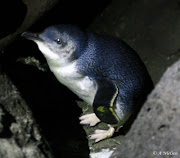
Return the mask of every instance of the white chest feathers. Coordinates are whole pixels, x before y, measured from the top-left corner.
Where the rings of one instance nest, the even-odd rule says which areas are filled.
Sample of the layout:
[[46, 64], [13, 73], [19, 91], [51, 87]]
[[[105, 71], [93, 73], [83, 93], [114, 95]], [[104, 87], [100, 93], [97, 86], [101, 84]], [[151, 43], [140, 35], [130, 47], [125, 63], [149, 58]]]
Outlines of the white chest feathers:
[[62, 67], [52, 67], [50, 66], [51, 71], [52, 71], [58, 80], [60, 82], [67, 87], [73, 92], [80, 98], [84, 100], [86, 102], [91, 105], [93, 104], [94, 99], [97, 89], [97, 87], [96, 82], [87, 76], [84, 76], [77, 72], [76, 62], [74, 62], [70, 64]]

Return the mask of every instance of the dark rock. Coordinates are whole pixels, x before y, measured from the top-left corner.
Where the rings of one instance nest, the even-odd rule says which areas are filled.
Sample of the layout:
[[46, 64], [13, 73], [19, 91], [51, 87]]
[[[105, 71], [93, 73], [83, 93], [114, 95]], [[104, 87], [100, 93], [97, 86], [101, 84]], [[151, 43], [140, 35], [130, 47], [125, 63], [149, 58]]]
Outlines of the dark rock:
[[129, 44], [138, 54], [144, 62], [151, 76], [155, 85], [157, 83], [168, 66], [172, 65], [180, 57], [179, 48], [180, 28], [179, 30], [180, 13], [179, 0], [172, 0], [174, 1], [166, 0], [135, 0], [137, 1], [129, 0], [113, 0], [109, 6], [96, 18], [89, 28], [90, 31], [94, 31], [103, 34], [108, 34], [119, 37]]
[[34, 120], [30, 110], [27, 105], [25, 101], [24, 101], [16, 88], [7, 76], [1, 74], [0, 77], [0, 157], [3, 158], [52, 158], [51, 151], [48, 144], [47, 145], [46, 141], [41, 134], [38, 128], [38, 126]]
[[44, 1], [38, 0], [21, 0], [23, 1], [18, 0], [11, 2], [13, 1], [7, 1], [3, 0], [0, 4], [1, 9], [0, 13], [1, 15], [1, 19], [2, 23], [0, 27], [1, 27], [0, 34], [1, 39], [0, 40], [0, 51], [4, 50], [4, 48], [14, 40], [15, 40], [18, 35], [32, 26], [32, 24], [36, 22], [44, 13], [53, 7], [58, 0], [42, 0]]
[[0, 26], [0, 38], [2, 38], [16, 31], [18, 27], [20, 27], [26, 15], [27, 9], [24, 3], [20, 0], [9, 1], [7, 0], [1, 0], [0, 3], [0, 17], [1, 21], [3, 21]]
[[136, 158], [134, 157], [143, 158], [153, 158], [158, 155], [164, 158], [175, 157], [179, 157], [180, 151], [180, 108], [180, 61], [178, 61], [169, 68], [167, 70], [153, 91], [149, 96], [147, 102], [145, 103], [132, 127], [129, 132], [113, 154], [112, 154], [111, 158], [121, 158], [119, 157], [128, 158]]

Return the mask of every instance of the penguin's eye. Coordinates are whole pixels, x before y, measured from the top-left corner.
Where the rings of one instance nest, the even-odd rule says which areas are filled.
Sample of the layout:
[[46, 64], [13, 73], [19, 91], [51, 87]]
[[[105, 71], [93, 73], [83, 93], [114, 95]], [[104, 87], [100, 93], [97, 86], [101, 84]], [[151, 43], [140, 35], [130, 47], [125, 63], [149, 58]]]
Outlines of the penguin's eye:
[[63, 41], [59, 38], [54, 41], [58, 44], [61, 44], [62, 42]]

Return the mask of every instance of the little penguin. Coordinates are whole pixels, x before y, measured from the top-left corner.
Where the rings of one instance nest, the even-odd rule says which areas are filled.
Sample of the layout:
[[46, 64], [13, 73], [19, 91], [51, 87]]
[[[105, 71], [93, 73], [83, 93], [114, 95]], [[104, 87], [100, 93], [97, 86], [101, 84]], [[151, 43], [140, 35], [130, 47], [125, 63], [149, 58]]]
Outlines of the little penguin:
[[153, 88], [153, 84], [149, 74], [143, 62], [134, 50], [123, 41], [121, 39], [107, 35], [100, 35], [95, 33], [85, 32], [75, 26], [63, 24], [48, 27], [40, 33], [24, 32], [22, 36], [37, 43], [39, 49], [45, 57], [51, 71], [52, 71], [59, 82], [67, 87], [80, 98], [93, 107], [93, 113], [87, 114], [80, 117], [80, 124], [91, 126], [94, 126], [101, 121], [108, 124], [109, 128], [108, 130], [104, 130], [98, 129], [91, 135], [87, 138], [94, 140], [94, 144], [113, 135], [116, 129], [124, 125], [132, 114], [134, 110], [141, 106], [152, 89]]

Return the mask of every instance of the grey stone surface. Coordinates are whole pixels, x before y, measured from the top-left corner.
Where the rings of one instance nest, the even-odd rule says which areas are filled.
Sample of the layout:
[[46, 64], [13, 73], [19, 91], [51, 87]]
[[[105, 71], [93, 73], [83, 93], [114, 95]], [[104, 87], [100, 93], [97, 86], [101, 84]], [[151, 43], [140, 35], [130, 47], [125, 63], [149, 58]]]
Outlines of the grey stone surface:
[[111, 158], [130, 158], [134, 157], [143, 158], [148, 158], [161, 157], [166, 158], [175, 157], [179, 158], [180, 156], [180, 96], [180, 61], [178, 61], [169, 68], [167, 70], [164, 74], [160, 81], [152, 92], [149, 96], [147, 102], [145, 103], [132, 127], [129, 132], [113, 154], [112, 154]]
[[24, 101], [16, 88], [12, 83], [8, 77], [6, 75], [0, 74], [0, 157], [3, 158], [52, 158], [51, 151], [46, 141], [43, 137], [39, 131], [38, 126], [34, 120], [30, 110], [27, 105], [25, 101]]

